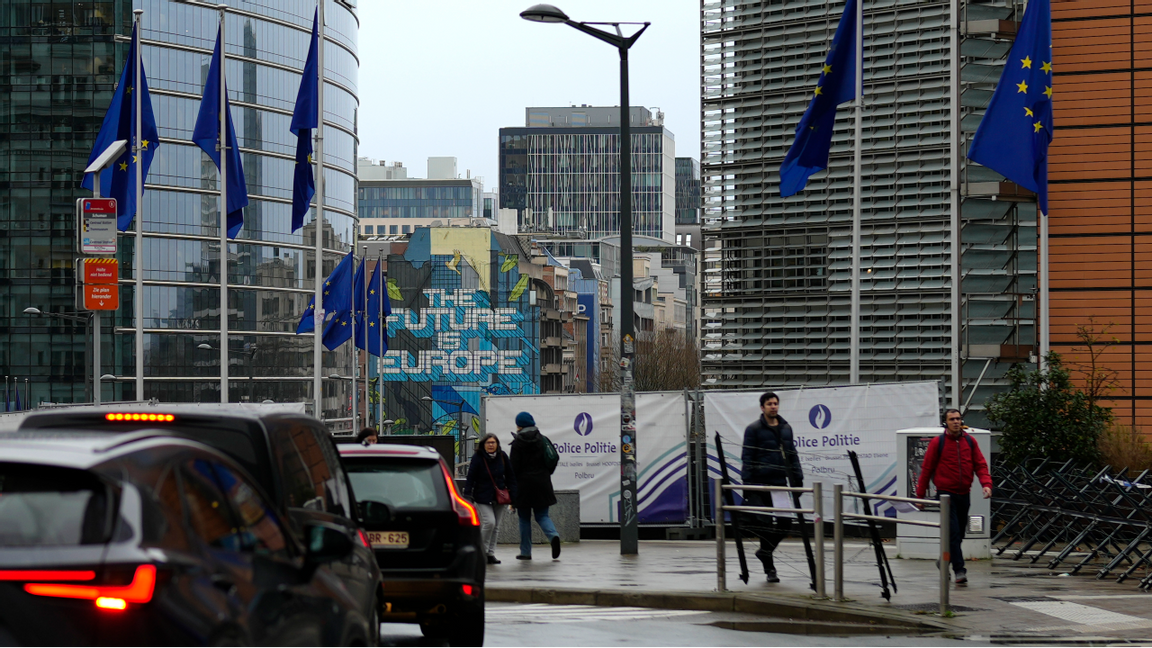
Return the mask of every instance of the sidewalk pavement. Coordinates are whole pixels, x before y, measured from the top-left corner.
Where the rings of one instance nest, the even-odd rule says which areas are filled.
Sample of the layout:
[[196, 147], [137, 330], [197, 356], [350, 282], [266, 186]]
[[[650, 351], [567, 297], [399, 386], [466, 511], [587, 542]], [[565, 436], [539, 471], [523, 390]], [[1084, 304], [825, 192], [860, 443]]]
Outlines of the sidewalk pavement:
[[[563, 545], [561, 559], [552, 561], [547, 546], [537, 546], [531, 561], [515, 560], [515, 546], [499, 545], [496, 556], [504, 562], [487, 569], [486, 597], [490, 601], [626, 606], [747, 612], [791, 621], [800, 634], [909, 633], [928, 632], [1009, 642], [1080, 643], [1152, 639], [1152, 595], [1135, 589], [1144, 570], [1122, 584], [1094, 578], [1096, 565], [1072, 577], [1064, 570], [1049, 571], [1043, 559], [1036, 564], [1004, 558], [968, 562], [968, 585], [949, 583], [953, 618], [938, 616], [939, 576], [933, 561], [897, 559], [895, 543], [884, 543], [897, 587], [889, 602], [882, 598], [874, 552], [864, 540], [845, 540], [844, 594], [850, 601], [817, 600], [810, 588], [804, 548], [799, 539], [781, 543], [774, 559], [781, 583], [767, 584], [753, 544], [747, 543], [750, 577], [748, 585], [738, 580], [739, 568], [734, 541], [726, 542], [727, 593], [717, 592], [716, 541], [640, 541], [638, 556], [620, 556], [618, 540], [588, 540]], [[826, 541], [826, 593], [833, 596], [832, 542]]]

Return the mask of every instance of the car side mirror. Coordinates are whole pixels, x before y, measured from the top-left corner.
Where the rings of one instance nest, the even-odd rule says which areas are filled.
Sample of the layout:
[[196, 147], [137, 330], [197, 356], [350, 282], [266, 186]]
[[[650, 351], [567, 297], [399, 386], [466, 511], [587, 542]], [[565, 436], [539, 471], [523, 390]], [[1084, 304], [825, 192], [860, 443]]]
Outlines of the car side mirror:
[[325, 524], [316, 524], [305, 527], [306, 551], [306, 557], [308, 561], [315, 563], [331, 562], [342, 559], [347, 556], [353, 551], [355, 544], [353, 540], [346, 531], [342, 528]]
[[362, 521], [367, 524], [380, 525], [387, 524], [393, 521], [395, 514], [393, 507], [387, 503], [375, 500], [367, 499], [359, 502]]

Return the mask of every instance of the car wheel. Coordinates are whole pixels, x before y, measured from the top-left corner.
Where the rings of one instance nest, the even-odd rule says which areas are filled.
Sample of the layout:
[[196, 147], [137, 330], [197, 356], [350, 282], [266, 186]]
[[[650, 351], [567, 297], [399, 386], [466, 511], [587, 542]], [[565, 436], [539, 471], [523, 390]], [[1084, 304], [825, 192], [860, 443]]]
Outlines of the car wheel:
[[485, 621], [484, 604], [482, 600], [463, 609], [448, 630], [447, 637], [450, 646], [482, 646], [484, 641]]

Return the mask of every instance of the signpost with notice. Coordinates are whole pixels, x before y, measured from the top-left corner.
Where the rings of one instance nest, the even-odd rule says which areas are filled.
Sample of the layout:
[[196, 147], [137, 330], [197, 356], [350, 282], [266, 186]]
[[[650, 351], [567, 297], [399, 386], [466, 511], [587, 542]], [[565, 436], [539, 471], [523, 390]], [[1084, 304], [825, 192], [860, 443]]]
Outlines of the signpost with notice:
[[77, 228], [77, 251], [85, 255], [115, 255], [117, 251], [117, 200], [112, 198], [84, 198], [76, 200]]

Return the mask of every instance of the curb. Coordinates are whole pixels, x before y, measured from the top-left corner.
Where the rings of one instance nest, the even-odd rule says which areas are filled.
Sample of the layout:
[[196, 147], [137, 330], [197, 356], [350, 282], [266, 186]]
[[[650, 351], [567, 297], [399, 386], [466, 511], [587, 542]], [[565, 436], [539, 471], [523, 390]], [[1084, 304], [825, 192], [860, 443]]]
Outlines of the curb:
[[746, 613], [779, 619], [824, 623], [845, 623], [868, 626], [882, 626], [896, 630], [920, 632], [935, 632], [955, 630], [953, 626], [938, 620], [895, 611], [871, 609], [850, 604], [763, 595], [652, 591], [622, 591], [570, 588], [535, 588], [496, 586], [488, 585], [486, 589], [486, 600], [496, 602], [523, 603], [539, 603], [559, 605], [592, 605], [606, 607], [637, 607]]

